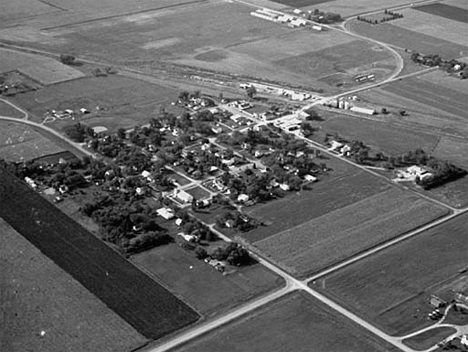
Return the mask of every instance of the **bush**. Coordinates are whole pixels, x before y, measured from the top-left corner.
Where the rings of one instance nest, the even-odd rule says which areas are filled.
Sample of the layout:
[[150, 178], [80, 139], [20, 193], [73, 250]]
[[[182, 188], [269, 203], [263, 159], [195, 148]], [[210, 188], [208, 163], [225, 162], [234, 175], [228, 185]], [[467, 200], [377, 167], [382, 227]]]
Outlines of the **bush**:
[[60, 60], [63, 64], [70, 65], [74, 64], [76, 58], [72, 55], [65, 54], [61, 54], [60, 56]]

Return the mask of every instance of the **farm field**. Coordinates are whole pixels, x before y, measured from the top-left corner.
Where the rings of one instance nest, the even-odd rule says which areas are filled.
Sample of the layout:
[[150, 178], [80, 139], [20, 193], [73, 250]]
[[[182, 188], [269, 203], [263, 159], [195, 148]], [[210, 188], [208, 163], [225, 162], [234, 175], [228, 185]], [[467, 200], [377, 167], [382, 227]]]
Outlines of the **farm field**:
[[39, 82], [46, 85], [84, 77], [86, 75], [78, 70], [63, 64], [56, 59], [43, 56], [35, 55], [3, 48], [0, 48], [0, 55], [2, 59], [0, 63], [0, 72], [4, 72], [17, 70]]
[[371, 11], [382, 10], [394, 7], [403, 4], [407, 4], [407, 1], [403, 0], [387, 0], [383, 3], [377, 1], [367, 0], [354, 0], [351, 2], [348, 0], [337, 0], [333, 1], [320, 2], [317, 6], [312, 0], [309, 6], [301, 8], [304, 10], [311, 10], [313, 11], [316, 7], [323, 11], [339, 13], [343, 17], [348, 17], [355, 14], [359, 14], [366, 13]]
[[269, 224], [269, 226], [261, 226], [254, 230], [242, 234], [243, 238], [252, 243], [258, 242], [276, 234], [291, 228], [294, 228], [326, 214], [354, 203], [371, 196], [390, 189], [391, 186], [387, 183], [362, 171], [353, 170], [341, 176], [327, 180], [320, 181], [312, 185], [312, 190], [303, 191], [297, 194], [291, 194], [283, 198], [272, 201], [265, 204], [260, 204], [245, 209], [248, 214], [259, 221]]
[[468, 10], [459, 7], [441, 3], [433, 3], [435, 4], [430, 4], [422, 6], [415, 7], [414, 9], [420, 11], [435, 15], [466, 24], [468, 17]]
[[[409, 30], [420, 33], [451, 42], [455, 43], [459, 45], [466, 46], [468, 43], [464, 34], [468, 29], [468, 25], [459, 21], [441, 17], [435, 14], [431, 14], [427, 12], [419, 11], [416, 9], [411, 8], [400, 11], [404, 16], [404, 18], [391, 21], [392, 25]], [[436, 52], [444, 57], [445, 57], [445, 52]], [[460, 15], [464, 10], [459, 8]], [[444, 4], [436, 4], [440, 6]], [[426, 53], [430, 52], [422, 51]]]
[[404, 335], [433, 323], [427, 319], [427, 314], [433, 309], [428, 302], [430, 296], [449, 281], [460, 277], [460, 271], [466, 268], [466, 254], [468, 250], [468, 243], [465, 238], [468, 230], [468, 215], [465, 213], [445, 223], [364, 259], [325, 277], [316, 283], [316, 287], [326, 287], [324, 292], [366, 319], [371, 321], [392, 335]]
[[464, 80], [458, 79], [446, 73], [441, 70], [434, 70], [434, 71], [426, 73], [417, 77], [418, 80], [422, 81], [426, 81], [436, 85], [463, 93], [468, 95], [468, 86]]
[[0, 121], [0, 128], [2, 132], [0, 135], [0, 158], [1, 158], [7, 161], [19, 162], [19, 161], [35, 159], [46, 155], [58, 153], [64, 151], [63, 148], [55, 144], [37, 132], [31, 127], [21, 124], [12, 122]]
[[410, 347], [418, 351], [425, 350], [435, 345], [447, 337], [455, 333], [456, 331], [455, 329], [448, 327], [441, 327], [439, 328], [435, 328], [422, 333], [410, 338], [404, 340], [403, 342]]
[[[317, 32], [310, 29], [293, 29], [286, 26], [256, 18], [250, 15], [252, 8], [244, 4], [224, 2], [198, 2], [185, 6], [182, 12], [178, 7], [115, 18], [111, 18], [48, 29], [43, 32], [57, 40], [57, 45], [50, 41], [37, 44], [32, 44], [52, 50], [80, 53], [81, 57], [107, 61], [112, 64], [121, 64], [152, 72], [171, 63], [240, 75], [307, 87], [311, 89], [338, 89], [333, 85], [328, 85], [316, 77], [316, 69], [312, 69], [316, 64], [320, 70], [326, 67], [327, 75], [338, 72], [351, 77], [361, 71], [378, 70], [382, 76], [388, 75], [394, 68], [393, 56], [384, 49], [336, 31]], [[344, 49], [339, 45], [353, 40], [353, 47], [358, 47], [361, 54], [357, 60], [348, 55], [342, 55]], [[315, 58], [312, 52], [326, 50]], [[302, 65], [306, 65], [308, 69], [297, 72]], [[373, 60], [378, 60], [376, 66], [372, 68]], [[335, 64], [335, 68], [328, 63], [331, 59]], [[329, 51], [323, 48], [334, 45]]]
[[321, 126], [320, 130], [310, 138], [322, 143], [326, 133], [332, 134], [335, 133], [349, 140], [358, 140], [362, 141], [373, 149], [381, 151], [388, 155], [400, 155], [414, 149], [419, 148], [430, 151], [437, 145], [439, 138], [436, 134], [432, 134], [418, 131], [416, 134], [414, 128], [395, 125], [386, 121], [375, 121], [332, 112], [328, 113], [320, 113], [324, 121], [313, 122], [313, 126]]
[[468, 46], [438, 38], [411, 30], [394, 25], [394, 21], [387, 23], [376, 25], [369, 24], [353, 19], [348, 23], [348, 27], [351, 31], [365, 36], [374, 39], [403, 48], [414, 51], [427, 54], [432, 53], [438, 53], [444, 58], [448, 59], [457, 58], [468, 56]]
[[[468, 206], [468, 178], [466, 175], [465, 177], [445, 184], [427, 191], [423, 191], [420, 189], [416, 189], [417, 188], [413, 185], [410, 186], [417, 190], [420, 191], [424, 194], [440, 201], [453, 207], [458, 208], [462, 208]], [[463, 164], [466, 165], [466, 159]]]
[[155, 278], [199, 312], [205, 316], [212, 316], [229, 309], [254, 297], [272, 290], [281, 286], [283, 280], [278, 276], [261, 265], [257, 264], [241, 268], [237, 268], [235, 272], [224, 275], [213, 268], [203, 261], [196, 259], [194, 252], [183, 249], [177, 244], [168, 244], [133, 256], [131, 260], [137, 265], [152, 274]]
[[[147, 340], [133, 328], [81, 285], [44, 255], [4, 221], [0, 217], [0, 231], [2, 239], [0, 250], [0, 260], [1, 264], [0, 279], [2, 290], [0, 301], [2, 309], [2, 330], [0, 334], [0, 350], [12, 352], [35, 351], [40, 352], [85, 351], [101, 351], [106, 352], [127, 351], [144, 344]], [[44, 337], [39, 336], [41, 331], [45, 332]]]
[[30, 118], [38, 122], [42, 122], [44, 114], [49, 110], [79, 109], [84, 107], [93, 113], [86, 115], [79, 115], [74, 122], [70, 119], [58, 120], [47, 124], [57, 129], [76, 122], [83, 122], [91, 127], [100, 126], [106, 126], [112, 133], [120, 127], [129, 128], [139, 125], [147, 124], [150, 118], [160, 105], [170, 105], [170, 101], [177, 98], [178, 92], [173, 89], [118, 75], [110, 75], [106, 77], [90, 77], [58, 84], [43, 88], [35, 92], [30, 92], [18, 95], [12, 99], [16, 103], [23, 108], [31, 112], [35, 117]]
[[468, 102], [466, 99], [466, 95], [462, 92], [437, 85], [426, 81], [422, 81], [416, 78], [410, 78], [402, 81], [397, 81], [383, 87], [382, 89], [403, 97], [411, 99], [423, 104], [431, 106], [435, 108], [439, 108], [452, 114], [466, 119], [466, 112], [468, 108]]
[[339, 315], [310, 296], [300, 291], [296, 291], [254, 311], [232, 322], [189, 342], [183, 346], [172, 350], [179, 352], [212, 352], [219, 351], [242, 352], [246, 351], [255, 352], [269, 351], [274, 352], [286, 351], [305, 352], [315, 351], [354, 352], [372, 351], [377, 352], [395, 352], [399, 350], [364, 330], [343, 316]]
[[406, 192], [393, 188], [316, 218], [255, 243], [258, 249], [284, 269], [295, 276], [304, 277], [357, 254], [361, 252], [426, 224], [431, 221], [448, 214], [448, 210]]
[[[59, 210], [51, 203], [32, 190], [23, 182], [15, 178], [0, 168], [0, 205], [0, 215], [17, 231], [66, 272], [86, 288], [145, 337], [152, 339], [156, 339], [190, 324], [199, 318], [198, 314], [168, 291], [136, 268], [123, 257]], [[17, 197], [10, 197], [13, 192]]]

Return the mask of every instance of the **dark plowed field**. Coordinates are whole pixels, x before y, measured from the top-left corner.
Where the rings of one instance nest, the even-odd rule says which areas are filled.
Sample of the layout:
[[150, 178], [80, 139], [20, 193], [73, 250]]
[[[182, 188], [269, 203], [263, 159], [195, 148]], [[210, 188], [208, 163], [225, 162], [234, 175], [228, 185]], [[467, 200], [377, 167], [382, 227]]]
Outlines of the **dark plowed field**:
[[468, 23], [468, 10], [461, 8], [444, 4], [438, 3], [434, 3], [436, 4], [431, 4], [418, 7], [414, 8], [417, 10], [442, 17], [452, 20], [458, 21], [464, 23]]
[[199, 319], [198, 314], [164, 288], [136, 268], [124, 258], [63, 213], [21, 181], [17, 179], [0, 167], [0, 217], [4, 218], [10, 225], [48, 257], [80, 283], [147, 338], [155, 339], [181, 328]]

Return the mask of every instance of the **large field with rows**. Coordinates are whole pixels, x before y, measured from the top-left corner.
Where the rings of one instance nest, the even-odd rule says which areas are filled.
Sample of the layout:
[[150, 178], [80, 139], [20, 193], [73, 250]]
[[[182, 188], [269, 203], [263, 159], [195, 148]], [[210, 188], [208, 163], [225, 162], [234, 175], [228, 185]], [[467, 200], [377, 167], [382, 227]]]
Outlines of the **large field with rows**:
[[255, 243], [255, 245], [261, 252], [293, 275], [304, 277], [359, 253], [363, 251], [421, 226], [448, 213], [447, 209], [397, 189], [391, 189], [350, 205], [326, 214]]
[[314, 351], [353, 352], [371, 351], [376, 352], [397, 352], [397, 349], [364, 330], [346, 318], [337, 314], [307, 294], [297, 291], [273, 302], [209, 333], [191, 341], [184, 346], [173, 350], [180, 352], [216, 352], [220, 351], [241, 352], [262, 352], [266, 351], [275, 352], [285, 351], [306, 352]]
[[109, 307], [144, 336], [151, 339], [156, 339], [190, 324], [200, 318], [197, 313], [167, 290], [135, 267], [119, 254], [59, 210], [51, 203], [29, 188], [26, 184], [7, 173], [4, 169], [0, 169], [0, 215], [17, 231], [50, 259]]
[[[0, 305], [2, 309], [0, 340], [0, 350], [11, 352], [33, 351], [42, 352], [57, 352], [68, 351], [72, 352], [93, 351], [111, 352], [131, 350], [145, 344], [147, 340], [72, 277], [55, 264], [4, 221], [0, 217], [0, 231], [2, 243], [0, 247], [0, 293]], [[44, 336], [40, 335], [44, 330]]]
[[466, 254], [468, 250], [468, 243], [466, 239], [468, 228], [468, 214], [463, 214], [443, 224], [422, 233], [410, 239], [344, 268], [324, 278], [315, 286], [325, 288], [325, 292], [366, 319], [370, 320], [389, 333], [397, 335], [405, 334], [431, 323], [427, 318], [427, 313], [433, 309], [428, 303], [429, 297], [445, 285], [463, 276], [462, 271], [467, 269]]

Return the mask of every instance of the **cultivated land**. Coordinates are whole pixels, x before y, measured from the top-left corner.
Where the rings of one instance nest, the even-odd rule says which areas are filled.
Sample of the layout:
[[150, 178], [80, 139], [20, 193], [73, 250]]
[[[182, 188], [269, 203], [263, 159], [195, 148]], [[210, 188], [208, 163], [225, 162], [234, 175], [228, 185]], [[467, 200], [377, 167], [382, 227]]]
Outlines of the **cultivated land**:
[[[313, 126], [320, 126], [320, 130], [310, 137], [318, 142], [323, 142], [326, 133], [332, 134], [335, 133], [348, 140], [359, 140], [363, 142], [374, 150], [379, 150], [388, 155], [400, 155], [417, 148], [421, 148], [427, 151], [433, 150], [438, 144], [440, 138], [436, 134], [432, 134], [419, 131], [416, 134], [413, 126], [409, 127], [395, 125], [388, 121], [383, 116], [382, 121], [372, 120], [331, 112], [321, 113], [323, 121], [314, 122]], [[393, 119], [393, 116], [388, 119]]]
[[22, 124], [11, 122], [0, 121], [0, 129], [2, 133], [0, 135], [0, 158], [9, 161], [17, 162], [25, 160], [29, 160], [41, 157], [47, 155], [61, 152], [65, 150], [37, 132], [31, 127]]
[[0, 63], [0, 72], [4, 72], [17, 70], [24, 74], [41, 83], [46, 85], [83, 77], [85, 77], [84, 73], [64, 64], [60, 63], [57, 59], [41, 56], [0, 48], [0, 55], [2, 59]]
[[261, 265], [257, 264], [241, 268], [236, 268], [235, 272], [224, 275], [203, 261], [196, 259], [194, 253], [181, 248], [178, 244], [168, 244], [133, 256], [131, 260], [136, 264], [152, 274], [155, 278], [202, 314], [206, 316], [214, 315], [233, 307], [247, 300], [278, 287], [281, 285], [282, 279], [278, 276]]
[[462, 45], [442, 39], [393, 25], [393, 22], [376, 25], [369, 24], [356, 20], [351, 20], [347, 25], [352, 31], [370, 38], [378, 40], [401, 48], [405, 48], [414, 51], [427, 54], [439, 54], [444, 58], [448, 59], [457, 58], [468, 56], [468, 46]]
[[[317, 32], [310, 29], [294, 29], [251, 16], [252, 7], [243, 4], [223, 2], [202, 2], [181, 8], [177, 7], [135, 15], [107, 18], [101, 20], [48, 29], [42, 32], [55, 38], [57, 42], [35, 40], [28, 44], [44, 47], [50, 50], [72, 52], [79, 56], [96, 59], [155, 72], [169, 63], [175, 63], [210, 70], [260, 78], [313, 88], [336, 89], [317, 77], [317, 71], [326, 68], [325, 76], [336, 73], [344, 74], [343, 79], [351, 80], [351, 76], [363, 71], [377, 70], [381, 78], [390, 74], [395, 67], [392, 55], [384, 49], [336, 31]], [[338, 44], [353, 41], [352, 48], [356, 48], [361, 56], [341, 55], [348, 47], [341, 48]], [[329, 45], [334, 47], [320, 52]], [[307, 69], [298, 70], [303, 64]], [[316, 51], [320, 51], [316, 56], [312, 53]], [[376, 65], [372, 67], [375, 59]]]
[[239, 319], [190, 342], [174, 351], [208, 352], [221, 351], [239, 352], [252, 351], [295, 351], [299, 352], [322, 351], [347, 352], [378, 351], [395, 352], [399, 350], [382, 341], [353, 323], [345, 317], [336, 315], [335, 312], [325, 307], [310, 296], [301, 292], [295, 292], [279, 299]]
[[140, 333], [148, 338], [156, 339], [181, 328], [197, 320], [199, 315], [169, 292], [131, 264], [123, 257], [83, 228], [26, 185], [0, 168], [0, 205], [0, 215], [16, 230], [36, 247], [130, 324]]
[[[416, 9], [406, 9], [400, 12], [405, 16], [403, 18], [392, 21], [392, 25], [396, 26], [444, 40], [464, 46], [468, 45], [465, 34], [468, 29], [468, 24], [441, 17], [437, 15], [415, 10]], [[467, 12], [459, 8], [460, 14], [463, 12], [467, 13]], [[445, 53], [441, 52], [438, 54], [445, 55]]]
[[435, 345], [449, 336], [456, 332], [456, 330], [452, 328], [448, 327], [441, 327], [439, 328], [432, 329], [410, 338], [404, 340], [405, 344], [416, 350], [425, 350]]
[[351, 2], [348, 0], [324, 1], [320, 1], [317, 6], [315, 1], [312, 0], [309, 2], [311, 6], [303, 7], [302, 10], [313, 10], [318, 7], [320, 10], [333, 12], [338, 13], [342, 15], [342, 17], [348, 17], [352, 15], [366, 13], [371, 11], [382, 10], [408, 3], [408, 1], [402, 0], [387, 0], [383, 2], [371, 0], [354, 0]]
[[468, 10], [462, 8], [441, 3], [436, 3], [417, 7], [414, 9], [449, 19], [461, 22], [466, 25], [468, 18]]
[[264, 254], [290, 273], [302, 277], [318, 271], [370, 248], [430, 222], [448, 213], [447, 209], [435, 205], [418, 197], [404, 192], [398, 189], [391, 189], [312, 220], [255, 243], [256, 247]]
[[25, 114], [15, 108], [11, 105], [6, 102], [7, 101], [0, 100], [0, 116], [14, 117], [19, 118], [24, 118], [25, 116]]
[[468, 250], [468, 243], [465, 238], [468, 230], [468, 215], [464, 214], [441, 225], [420, 234], [412, 238], [340, 270], [326, 277], [316, 284], [326, 288], [324, 292], [355, 312], [364, 317], [391, 334], [398, 335], [408, 333], [433, 322], [427, 320], [427, 315], [432, 309], [428, 302], [430, 295], [447, 282], [460, 276], [459, 271], [466, 268], [466, 254]]
[[[68, 274], [61, 269], [16, 231], [0, 218], [0, 229], [2, 244], [0, 248], [0, 305], [2, 309], [2, 317], [0, 325], [0, 350], [12, 352], [35, 351], [39, 352], [86, 351], [128, 351], [145, 343], [146, 339]], [[41, 331], [45, 332], [44, 337], [40, 335]]]
[[291, 194], [283, 198], [264, 204], [260, 204], [250, 208], [246, 208], [247, 213], [256, 219], [270, 225], [259, 227], [242, 235], [242, 237], [252, 243], [260, 241], [283, 231], [301, 225], [321, 216], [352, 204], [366, 198], [389, 189], [391, 186], [375, 177], [361, 171], [353, 170], [343, 175], [319, 182], [312, 185], [312, 190], [307, 191], [303, 191], [297, 194]]
[[139, 125], [147, 124], [150, 118], [161, 105], [170, 105], [171, 101], [177, 98], [177, 90], [118, 75], [110, 75], [106, 77], [90, 77], [45, 87], [37, 91], [17, 95], [12, 100], [32, 113], [31, 121], [42, 122], [47, 110], [57, 110], [72, 109], [77, 110], [84, 107], [93, 113], [85, 115], [80, 115], [73, 121], [69, 118], [62, 120], [56, 120], [48, 125], [57, 129], [72, 123], [82, 122], [91, 127], [98, 126], [105, 126], [113, 133], [120, 127], [129, 128]]

